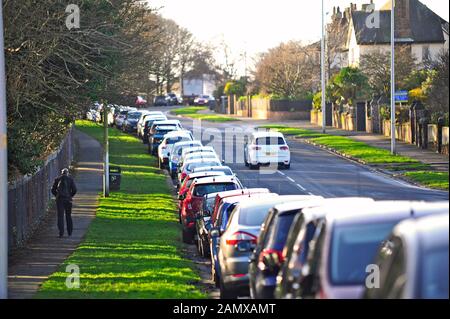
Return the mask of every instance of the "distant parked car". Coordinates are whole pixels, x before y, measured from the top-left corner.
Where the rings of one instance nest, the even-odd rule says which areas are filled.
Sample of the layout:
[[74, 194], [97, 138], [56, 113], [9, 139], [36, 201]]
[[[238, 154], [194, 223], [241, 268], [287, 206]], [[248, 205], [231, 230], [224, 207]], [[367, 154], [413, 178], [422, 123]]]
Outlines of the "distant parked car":
[[162, 96], [157, 96], [154, 98], [154, 102], [153, 105], [156, 106], [169, 106], [169, 101], [166, 96], [164, 96], [160, 95]]
[[181, 105], [182, 103], [182, 98], [178, 97], [175, 93], [168, 93], [167, 96], [167, 98], [169, 105]]
[[193, 136], [191, 132], [187, 130], [178, 130], [180, 131], [175, 131], [167, 133], [161, 143], [158, 147], [158, 151], [159, 167], [162, 168], [168, 167], [169, 163], [169, 155], [172, 151], [174, 144], [181, 142], [190, 142], [194, 140]]
[[156, 156], [158, 151], [159, 145], [161, 144], [165, 137], [169, 132], [178, 131], [180, 130], [178, 126], [174, 125], [158, 125], [154, 131], [154, 133], [151, 138], [151, 140], [149, 143], [149, 153]]
[[290, 154], [290, 150], [282, 133], [274, 132], [255, 132], [250, 137], [249, 141], [244, 148], [244, 160], [246, 165], [253, 169], [257, 168], [261, 165], [267, 165], [274, 164], [289, 170], [291, 161]]
[[[305, 198], [304, 196], [278, 196], [273, 198], [256, 200], [248, 199], [238, 203], [231, 214], [226, 229], [220, 237], [220, 245], [218, 254], [218, 258], [220, 267], [220, 277], [219, 281], [220, 295], [222, 299], [229, 299], [236, 298], [240, 296], [249, 296], [249, 284], [248, 269], [250, 257], [256, 245], [261, 226], [269, 211], [274, 206], [283, 203], [301, 200]], [[219, 235], [218, 231], [213, 231], [210, 236], [215, 236]]]
[[411, 220], [407, 220], [396, 226], [388, 240], [384, 242], [378, 251], [375, 263], [380, 268], [380, 288], [373, 287], [365, 289], [364, 298], [378, 299], [449, 299], [449, 218], [447, 205], [447, 213]]
[[184, 162], [182, 166], [179, 168], [178, 175], [178, 185], [182, 184], [187, 175], [193, 173], [194, 169], [200, 167], [220, 166], [222, 165], [220, 161], [218, 159], [214, 158], [207, 158], [203, 159], [199, 158], [201, 159], [196, 159], [188, 162]]
[[144, 112], [142, 111], [136, 111], [132, 112], [128, 112], [124, 121], [122, 125], [122, 129], [124, 132], [131, 133], [137, 133], [137, 124], [139, 119]]
[[194, 99], [194, 104], [198, 106], [208, 106], [210, 102], [211, 98], [211, 96], [207, 95], [202, 95]]
[[169, 172], [173, 180], [177, 177], [178, 165], [183, 151], [185, 149], [203, 146], [201, 142], [199, 141], [188, 141], [186, 142], [179, 142], [175, 144], [174, 145], [172, 150], [169, 155]]
[[308, 257], [308, 265], [302, 267], [300, 281], [296, 283], [294, 298], [345, 299], [357, 299], [362, 298], [368, 273], [366, 271], [368, 265], [374, 264], [375, 255], [380, 245], [386, 240], [393, 229], [399, 222], [412, 218], [418, 218], [429, 215], [438, 214], [442, 211], [442, 207], [437, 207], [409, 202], [374, 202], [369, 205], [365, 204], [357, 205], [353, 203], [341, 206], [333, 205], [304, 209], [305, 212], [327, 213], [316, 230], [314, 243]]
[[153, 112], [148, 111], [144, 111], [138, 121], [137, 126], [137, 133], [140, 138], [143, 136], [143, 132], [145, 123], [146, 120], [152, 118], [163, 118], [167, 119], [165, 115], [162, 112], [158, 111], [151, 111]]
[[[156, 133], [156, 131], [159, 127], [164, 126], [167, 128], [171, 127], [173, 129], [167, 130], [167, 132], [166, 133], [170, 131], [178, 131], [183, 129], [182, 125], [181, 125], [180, 121], [176, 120], [165, 120], [161, 121], [154, 121], [148, 132], [148, 152], [151, 154], [155, 155], [157, 151], [159, 144], [164, 136], [160, 136], [155, 140], [154, 140], [154, 137]], [[154, 141], [156, 142], [154, 146], [153, 144]]]
[[149, 133], [153, 123], [158, 122], [166, 121], [168, 117], [155, 115], [156, 116], [147, 116], [144, 121], [144, 123], [142, 126], [142, 140], [144, 144], [148, 144], [149, 140]]
[[241, 184], [235, 177], [223, 176], [212, 177], [194, 181], [187, 192], [180, 198], [183, 202], [181, 213], [181, 220], [183, 228], [182, 233], [183, 234], [182, 238], [184, 243], [192, 243], [195, 235], [195, 219], [196, 213], [200, 210], [203, 197], [208, 194], [238, 189], [241, 188]]

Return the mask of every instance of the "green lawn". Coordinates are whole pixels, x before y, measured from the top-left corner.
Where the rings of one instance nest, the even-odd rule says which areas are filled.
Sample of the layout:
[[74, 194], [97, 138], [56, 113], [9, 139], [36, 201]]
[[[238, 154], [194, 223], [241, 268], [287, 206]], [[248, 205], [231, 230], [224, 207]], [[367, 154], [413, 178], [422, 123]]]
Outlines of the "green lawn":
[[[200, 280], [192, 262], [181, 255], [180, 229], [177, 222], [176, 207], [166, 182], [166, 177], [155, 166], [155, 160], [145, 153], [145, 148], [139, 140], [110, 128], [110, 157], [111, 165], [120, 165], [122, 169], [122, 179], [121, 192], [112, 192], [110, 198], [101, 198], [96, 217], [90, 226], [85, 240], [54, 274], [43, 285], [36, 297], [41, 298], [206, 298], [205, 294], [193, 284]], [[77, 264], [80, 268], [80, 289], [67, 289], [65, 283], [67, 275], [65, 269], [67, 264]], [[102, 126], [86, 121], [77, 121], [77, 128], [101, 141], [102, 137]]]
[[179, 115], [195, 119], [203, 120], [211, 122], [217, 122], [221, 123], [225, 122], [238, 121], [238, 119], [221, 115], [213, 114], [200, 114], [197, 112], [201, 111], [206, 110], [209, 108], [199, 106], [195, 106], [193, 107], [185, 107], [176, 109], [171, 111], [171, 113], [175, 115]]
[[449, 174], [445, 172], [418, 171], [416, 172], [408, 172], [403, 175], [415, 182], [433, 188], [441, 189], [445, 190], [449, 190]]
[[411, 180], [430, 188], [443, 189], [448, 190], [448, 173], [442, 173], [430, 171], [426, 171], [429, 166], [414, 159], [405, 156], [393, 155], [387, 150], [374, 147], [362, 142], [355, 141], [347, 137], [319, 133], [305, 129], [289, 127], [282, 125], [266, 125], [260, 127], [263, 128], [275, 130], [287, 135], [292, 135], [308, 139], [318, 145], [324, 146], [339, 153], [361, 161], [366, 164], [371, 165], [382, 165], [387, 169], [394, 171], [399, 171], [404, 172], [403, 175]]

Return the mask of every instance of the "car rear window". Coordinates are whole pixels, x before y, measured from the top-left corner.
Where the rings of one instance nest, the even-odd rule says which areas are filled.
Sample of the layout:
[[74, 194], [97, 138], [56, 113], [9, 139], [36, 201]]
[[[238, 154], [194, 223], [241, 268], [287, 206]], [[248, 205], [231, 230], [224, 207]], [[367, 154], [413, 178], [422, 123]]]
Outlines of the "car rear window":
[[378, 249], [382, 243], [388, 236], [397, 222], [385, 222], [387, 223], [369, 224], [364, 224], [335, 227], [332, 237], [331, 248], [330, 265], [329, 263], [331, 282], [335, 285], [363, 285], [367, 276], [366, 267], [374, 262], [375, 256]]
[[283, 249], [284, 245], [285, 245], [289, 230], [293, 222], [295, 214], [291, 213], [293, 214], [288, 214], [278, 215], [272, 223], [268, 232], [267, 237], [267, 243], [264, 248], [270, 248], [279, 250]]
[[273, 145], [285, 145], [285, 140], [281, 137], [262, 137], [256, 139], [256, 145], [263, 145], [261, 146], [268, 145], [266, 146]]
[[261, 226], [265, 219], [268, 213], [269, 209], [273, 207], [275, 205], [272, 203], [268, 204], [254, 207], [246, 207], [245, 209], [241, 209], [240, 212], [239, 219], [239, 223], [240, 225], [251, 226]]
[[181, 137], [170, 138], [167, 140], [167, 144], [174, 144], [180, 142], [192, 140], [189, 137], [185, 136]]
[[192, 172], [195, 168], [205, 166], [220, 166], [221, 164], [217, 162], [200, 162], [198, 163], [192, 163], [187, 165], [186, 169], [188, 172]]
[[173, 129], [163, 130], [161, 130], [157, 129], [156, 132], [155, 136], [156, 135], [164, 135], [172, 131], [173, 131]]
[[237, 189], [237, 185], [233, 183], [214, 183], [210, 184], [203, 184], [195, 186], [193, 191], [193, 195], [197, 197], [202, 197], [208, 194], [217, 193], [221, 192], [234, 190]]

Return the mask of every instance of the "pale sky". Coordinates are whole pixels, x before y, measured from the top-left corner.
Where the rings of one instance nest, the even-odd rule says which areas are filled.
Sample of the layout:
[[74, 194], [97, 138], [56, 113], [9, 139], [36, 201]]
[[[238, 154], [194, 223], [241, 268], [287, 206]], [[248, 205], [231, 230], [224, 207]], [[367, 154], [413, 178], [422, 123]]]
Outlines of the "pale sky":
[[[240, 59], [240, 69], [243, 74], [244, 58], [237, 58], [246, 50], [248, 58], [248, 63], [251, 64], [251, 57], [272, 47], [276, 46], [281, 42], [292, 40], [300, 40], [306, 42], [316, 41], [320, 39], [321, 29], [321, 1], [317, 0], [186, 0], [148, 0], [151, 7], [161, 8], [159, 11], [163, 17], [171, 19], [192, 32], [197, 40], [217, 45], [224, 40], [230, 47], [236, 59]], [[448, 21], [449, 17], [449, 0], [420, 0], [427, 6]], [[369, 3], [369, 0], [325, 0], [327, 12], [332, 12], [333, 6], [340, 6], [341, 10], [348, 6], [350, 2], [357, 3], [359, 8], [362, 3]], [[388, 0], [374, 0], [376, 8], [380, 8]]]

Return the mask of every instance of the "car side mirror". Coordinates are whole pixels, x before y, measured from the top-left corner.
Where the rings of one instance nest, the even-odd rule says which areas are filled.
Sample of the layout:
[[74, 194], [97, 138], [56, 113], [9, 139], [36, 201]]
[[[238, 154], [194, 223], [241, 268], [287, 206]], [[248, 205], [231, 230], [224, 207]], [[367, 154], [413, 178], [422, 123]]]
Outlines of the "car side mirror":
[[185, 200], [186, 198], [186, 194], [182, 194], [178, 196], [178, 199], [181, 200]]

